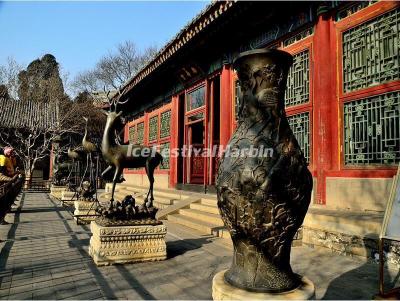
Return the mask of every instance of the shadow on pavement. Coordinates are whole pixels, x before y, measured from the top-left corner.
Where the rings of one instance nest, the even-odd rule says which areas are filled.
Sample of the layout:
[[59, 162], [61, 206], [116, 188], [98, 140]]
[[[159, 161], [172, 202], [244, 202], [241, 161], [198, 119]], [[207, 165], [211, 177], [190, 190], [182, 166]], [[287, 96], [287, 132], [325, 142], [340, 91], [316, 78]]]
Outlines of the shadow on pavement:
[[169, 241], [165, 244], [167, 244], [167, 259], [170, 259], [180, 255], [182, 255], [188, 251], [189, 251], [201, 248], [204, 244], [208, 244], [211, 243], [210, 238], [208, 235], [207, 237], [195, 239], [189, 239], [179, 240]]
[[[367, 260], [364, 264], [357, 268], [344, 273], [331, 281], [324, 295], [321, 299], [330, 300], [347, 300], [351, 299], [356, 300], [373, 299], [379, 292], [379, 264], [373, 263]], [[400, 278], [400, 271], [389, 270], [389, 269], [386, 263], [384, 266], [384, 275], [385, 291], [392, 289], [397, 285]], [[367, 253], [373, 258], [377, 251], [366, 248]], [[375, 286], [371, 286], [371, 283], [375, 283]]]

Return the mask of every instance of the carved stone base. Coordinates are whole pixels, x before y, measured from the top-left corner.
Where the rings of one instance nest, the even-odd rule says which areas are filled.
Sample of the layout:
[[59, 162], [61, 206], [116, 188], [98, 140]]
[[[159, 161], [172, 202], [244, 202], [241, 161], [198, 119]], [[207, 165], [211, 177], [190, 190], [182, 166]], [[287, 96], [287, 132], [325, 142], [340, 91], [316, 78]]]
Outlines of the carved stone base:
[[57, 186], [51, 185], [50, 189], [50, 193], [52, 196], [56, 198], [61, 199], [62, 193], [62, 192], [67, 190], [67, 186]]
[[118, 263], [128, 263], [165, 260], [167, 256], [165, 238], [167, 231], [166, 226], [162, 224], [158, 225], [117, 226], [100, 226], [95, 220], [91, 225], [92, 236], [90, 240], [89, 253], [97, 265], [108, 265]]
[[212, 290], [212, 294], [213, 300], [308, 300], [315, 299], [315, 288], [313, 283], [307, 278], [304, 275], [301, 280], [301, 285], [297, 288], [293, 290], [287, 292], [279, 293], [266, 293], [252, 292], [232, 286], [224, 280], [224, 276], [226, 269], [216, 274], [213, 279]]
[[96, 212], [95, 209], [97, 208], [97, 204], [95, 202], [82, 200], [76, 200], [78, 201], [74, 201], [74, 205], [75, 209], [74, 214], [74, 218], [77, 222], [79, 224], [88, 224], [92, 221], [93, 221], [99, 216]]
[[61, 194], [61, 202], [66, 206], [74, 206], [74, 198], [73, 200], [74, 196], [76, 200], [76, 196], [75, 192], [71, 191], [63, 191]]

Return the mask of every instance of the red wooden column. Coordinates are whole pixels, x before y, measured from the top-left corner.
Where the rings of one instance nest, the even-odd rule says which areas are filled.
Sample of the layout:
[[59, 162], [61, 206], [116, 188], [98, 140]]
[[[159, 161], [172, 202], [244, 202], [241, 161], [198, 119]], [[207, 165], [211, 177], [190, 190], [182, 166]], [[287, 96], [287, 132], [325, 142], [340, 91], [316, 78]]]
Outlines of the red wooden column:
[[313, 134], [313, 148], [315, 161], [314, 168], [314, 174], [317, 180], [317, 184], [314, 188], [315, 202], [319, 204], [326, 204], [326, 174], [335, 164], [338, 145], [337, 137], [338, 117], [338, 104], [336, 94], [336, 79], [335, 72], [336, 68], [335, 41], [335, 33], [332, 20], [330, 14], [323, 14], [318, 17], [313, 40], [314, 66], [314, 83], [313, 87], [314, 99]]
[[176, 95], [172, 97], [171, 106], [171, 118], [170, 133], [171, 137], [170, 142], [170, 148], [171, 152], [170, 159], [169, 182], [169, 186], [173, 188], [177, 184], [178, 180], [178, 162], [176, 154], [171, 151], [179, 147], [179, 136], [178, 138], [179, 130], [179, 126], [185, 126], [183, 124], [179, 125], [179, 97], [180, 96]]
[[220, 146], [226, 146], [232, 134], [231, 129], [233, 128], [232, 119], [233, 109], [232, 111], [233, 106], [232, 101], [233, 103], [233, 94], [232, 73], [229, 65], [224, 65], [222, 69], [221, 77], [220, 100]]

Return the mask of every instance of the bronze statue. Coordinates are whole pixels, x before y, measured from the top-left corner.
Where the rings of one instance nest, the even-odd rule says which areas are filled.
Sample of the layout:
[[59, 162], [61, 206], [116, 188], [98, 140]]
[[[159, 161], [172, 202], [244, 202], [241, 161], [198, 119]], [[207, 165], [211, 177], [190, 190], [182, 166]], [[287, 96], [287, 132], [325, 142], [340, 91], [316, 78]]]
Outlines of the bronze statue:
[[56, 149], [58, 150], [54, 156], [53, 167], [53, 182], [52, 180], [53, 185], [58, 186], [63, 186], [67, 185], [68, 181], [69, 173], [72, 167], [72, 163], [67, 161], [67, 159], [60, 149]]
[[83, 159], [84, 151], [82, 147], [78, 147], [73, 149], [69, 146], [67, 152], [68, 157], [74, 162], [77, 161], [83, 161]]
[[85, 128], [84, 135], [82, 141], [83, 150], [85, 151], [90, 158], [91, 161], [91, 156], [92, 154], [97, 152], [98, 151], [98, 147], [94, 143], [89, 141], [88, 138], [88, 120], [90, 120], [86, 117], [82, 117], [85, 121]]
[[[115, 127], [123, 111], [118, 112], [112, 111], [108, 112], [103, 110], [104, 113], [107, 117], [106, 125], [104, 131], [101, 147], [102, 154], [104, 159], [109, 166], [103, 171], [102, 176], [103, 176], [114, 167], [115, 169], [111, 194], [111, 206], [112, 206], [114, 199], [115, 186], [122, 174], [123, 168], [138, 168], [145, 167], [146, 173], [150, 184], [148, 192], [144, 203], [147, 208], [153, 207], [153, 199], [154, 171], [163, 159], [161, 154], [148, 147], [139, 145], [117, 144], [115, 134]], [[116, 105], [121, 103], [117, 100], [113, 101], [109, 100], [111, 105], [112, 106], [113, 104], [116, 111]], [[109, 93], [108, 91], [107, 96], [108, 98]]]
[[[288, 70], [292, 63], [292, 57], [288, 53], [277, 50], [253, 50], [241, 54], [235, 61], [234, 66], [237, 71], [241, 90], [238, 117], [238, 125], [229, 143], [231, 153], [225, 152], [220, 160], [216, 184], [219, 210], [225, 225], [229, 229], [234, 247], [233, 263], [225, 275], [225, 280], [231, 285], [251, 291], [260, 292], [283, 292], [291, 290], [301, 285], [299, 276], [293, 273], [290, 264], [291, 243], [296, 232], [302, 223], [310, 202], [312, 186], [312, 177], [301, 149], [288, 124], [284, 107], [284, 95]], [[272, 150], [255, 156], [244, 150], [253, 149], [258, 150]], [[233, 156], [234, 151], [240, 156]]]
[[94, 196], [96, 192], [96, 187], [93, 187], [93, 186], [90, 181], [84, 180], [81, 185], [77, 190], [78, 196], [78, 200], [89, 201], [96, 201], [96, 200]]

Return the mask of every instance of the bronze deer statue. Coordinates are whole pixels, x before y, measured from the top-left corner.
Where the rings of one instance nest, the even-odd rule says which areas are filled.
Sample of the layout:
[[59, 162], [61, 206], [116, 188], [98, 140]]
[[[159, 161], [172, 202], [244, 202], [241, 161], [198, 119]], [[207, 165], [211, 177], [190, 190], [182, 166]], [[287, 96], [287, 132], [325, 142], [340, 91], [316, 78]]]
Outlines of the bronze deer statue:
[[[109, 99], [109, 91], [107, 97], [110, 103], [110, 112], [103, 110], [102, 111], [107, 117], [106, 125], [104, 130], [101, 147], [101, 151], [105, 162], [109, 165], [102, 173], [102, 177], [115, 166], [115, 170], [111, 194], [111, 206], [113, 205], [115, 188], [117, 182], [121, 176], [124, 168], [139, 168], [144, 167], [150, 184], [148, 192], [144, 201], [144, 205], [148, 208], [152, 207], [154, 198], [153, 194], [154, 176], [154, 171], [161, 162], [162, 165], [163, 158], [160, 153], [156, 152], [153, 148], [134, 144], [116, 144], [115, 129], [116, 125], [122, 115], [122, 111], [117, 113], [116, 110], [117, 104], [124, 104], [116, 100]], [[114, 111], [112, 111], [112, 107], [114, 104]]]

